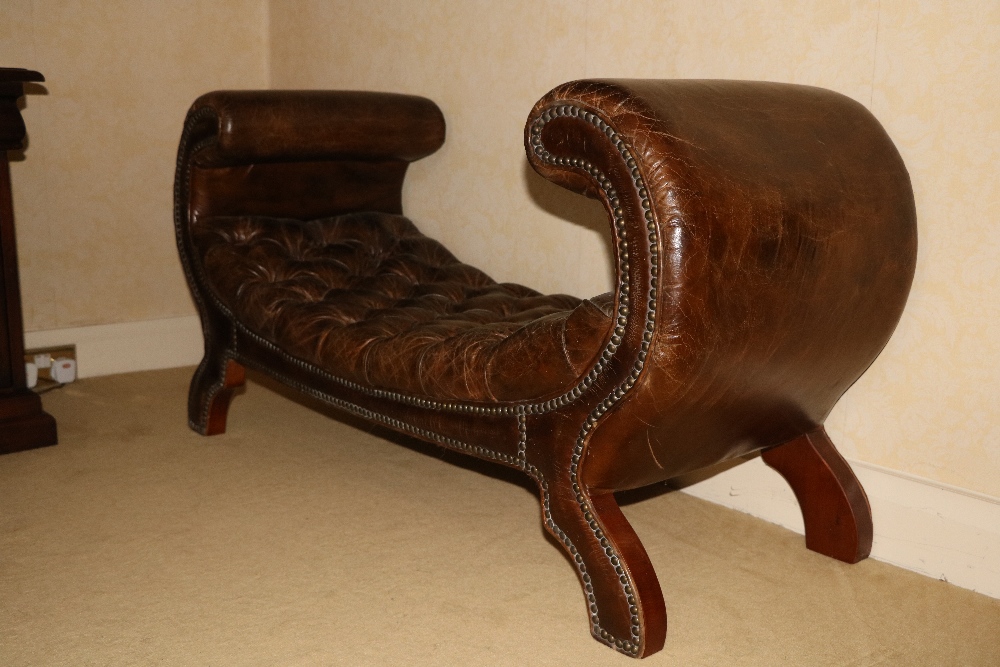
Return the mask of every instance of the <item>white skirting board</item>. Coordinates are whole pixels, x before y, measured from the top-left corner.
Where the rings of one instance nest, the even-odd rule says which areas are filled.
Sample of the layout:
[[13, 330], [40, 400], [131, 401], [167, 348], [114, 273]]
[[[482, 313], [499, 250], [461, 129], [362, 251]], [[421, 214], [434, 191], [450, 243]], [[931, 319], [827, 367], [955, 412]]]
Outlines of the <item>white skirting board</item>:
[[[873, 513], [875, 534], [871, 557], [1000, 599], [1000, 499], [858, 461], [849, 461], [869, 496]], [[173, 318], [26, 333], [27, 349], [68, 344], [76, 344], [78, 372], [80, 378], [198, 364], [204, 348], [198, 316]], [[778, 474], [765, 466], [758, 457], [683, 489], [689, 494], [750, 514], [803, 534], [803, 521], [792, 491]]]
[[200, 362], [204, 349], [200, 321], [197, 315], [181, 317], [41, 331], [25, 332], [25, 349], [32, 349], [71, 344], [76, 346], [78, 377], [83, 378], [122, 373], [194, 365]]
[[[1000, 499], [892, 470], [861, 461], [848, 461], [867, 493], [873, 514], [874, 539], [870, 557], [1000, 599]], [[744, 512], [803, 534], [803, 519], [791, 489], [780, 475], [755, 458], [683, 489], [691, 495]]]

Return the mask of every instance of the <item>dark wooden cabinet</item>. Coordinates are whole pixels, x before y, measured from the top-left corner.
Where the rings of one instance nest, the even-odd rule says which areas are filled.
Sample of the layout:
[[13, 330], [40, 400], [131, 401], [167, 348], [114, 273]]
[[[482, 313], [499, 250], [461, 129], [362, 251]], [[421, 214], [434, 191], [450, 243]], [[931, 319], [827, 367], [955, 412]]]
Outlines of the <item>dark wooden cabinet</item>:
[[45, 81], [40, 73], [23, 69], [0, 68], [0, 454], [57, 444], [56, 421], [43, 410], [39, 396], [27, 387], [25, 372], [23, 323], [21, 307], [8, 151], [20, 149], [26, 132], [17, 102], [23, 94], [24, 83]]

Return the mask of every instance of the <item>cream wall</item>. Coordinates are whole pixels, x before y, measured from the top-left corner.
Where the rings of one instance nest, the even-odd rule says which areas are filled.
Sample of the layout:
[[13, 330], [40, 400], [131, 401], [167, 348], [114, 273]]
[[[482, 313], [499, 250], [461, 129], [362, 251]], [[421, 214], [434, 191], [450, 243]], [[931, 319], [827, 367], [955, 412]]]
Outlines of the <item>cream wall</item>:
[[1000, 47], [1000, 3], [901, 0], [781, 2], [686, 0], [467, 2], [273, 0], [271, 4], [271, 84], [275, 88], [308, 87], [393, 90], [426, 95], [440, 103], [450, 128], [443, 151], [412, 168], [404, 200], [406, 210], [429, 234], [439, 237], [463, 259], [483, 267], [497, 279], [519, 281], [542, 289], [589, 295], [611, 288], [604, 219], [594, 205], [543, 182], [525, 167], [521, 126], [534, 101], [557, 83], [581, 77], [706, 77], [774, 80], [823, 86], [847, 94], [870, 108], [896, 142], [910, 170], [918, 208], [920, 247], [917, 275], [909, 305], [893, 340], [866, 376], [847, 395], [827, 422], [832, 435], [848, 457], [1000, 497], [1000, 409], [993, 389], [1000, 384], [1000, 196], [995, 165], [1000, 163], [1000, 88], [995, 83]]
[[0, 64], [38, 70], [46, 76], [45, 93], [27, 95], [23, 113], [31, 142], [22, 160], [11, 164], [25, 323], [28, 331], [158, 319], [194, 313], [176, 253], [172, 224], [172, 182], [177, 143], [186, 109], [199, 94], [218, 87], [267, 87], [267, 0], [2, 0], [0, 7]]

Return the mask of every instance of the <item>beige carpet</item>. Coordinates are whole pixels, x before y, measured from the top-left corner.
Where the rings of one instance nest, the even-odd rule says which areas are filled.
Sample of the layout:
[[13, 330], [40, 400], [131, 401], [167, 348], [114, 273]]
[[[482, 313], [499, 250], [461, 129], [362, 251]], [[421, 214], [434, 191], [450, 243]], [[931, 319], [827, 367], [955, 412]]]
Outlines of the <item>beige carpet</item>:
[[[0, 666], [53, 665], [637, 665], [592, 640], [575, 571], [541, 530], [537, 498], [517, 474], [401, 438], [356, 428], [254, 382], [233, 402], [228, 435], [202, 439], [186, 427], [185, 398], [190, 368], [85, 380], [44, 396], [46, 408], [58, 419], [61, 443], [56, 447], [0, 457]], [[674, 491], [635, 500], [624, 509], [649, 551], [666, 595], [670, 624], [666, 648], [643, 664], [726, 666], [1000, 665], [1000, 602], [872, 560], [848, 567], [805, 550], [800, 535]]]

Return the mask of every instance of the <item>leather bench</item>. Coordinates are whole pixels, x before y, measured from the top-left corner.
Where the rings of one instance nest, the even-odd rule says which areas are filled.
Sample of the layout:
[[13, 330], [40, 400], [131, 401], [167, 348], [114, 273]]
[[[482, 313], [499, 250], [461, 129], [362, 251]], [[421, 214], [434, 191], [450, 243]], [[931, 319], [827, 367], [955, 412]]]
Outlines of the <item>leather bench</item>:
[[401, 188], [408, 164], [437, 150], [445, 139], [441, 110], [424, 98], [380, 93], [300, 91], [213, 92], [197, 99], [187, 117], [180, 143], [175, 189], [175, 217], [179, 252], [204, 327], [205, 355], [191, 382], [190, 427], [207, 435], [224, 433], [228, 403], [247, 366], [358, 416], [431, 442], [522, 470], [538, 484], [544, 525], [577, 565], [593, 637], [627, 655], [641, 657], [661, 649], [666, 633], [665, 603], [649, 558], [612, 495], [756, 452], [789, 481], [804, 512], [807, 547], [850, 563], [867, 557], [873, 538], [870, 512], [864, 491], [823, 430], [824, 418], [885, 345], [901, 314], [913, 275], [916, 250], [915, 211], [907, 172], [889, 137], [863, 106], [841, 95], [816, 88], [757, 81], [575, 81], [553, 89], [534, 106], [525, 125], [525, 144], [530, 165], [545, 178], [603, 203], [609, 218], [618, 278], [614, 292], [589, 299], [539, 293], [519, 284], [499, 283], [460, 260], [402, 216]]

